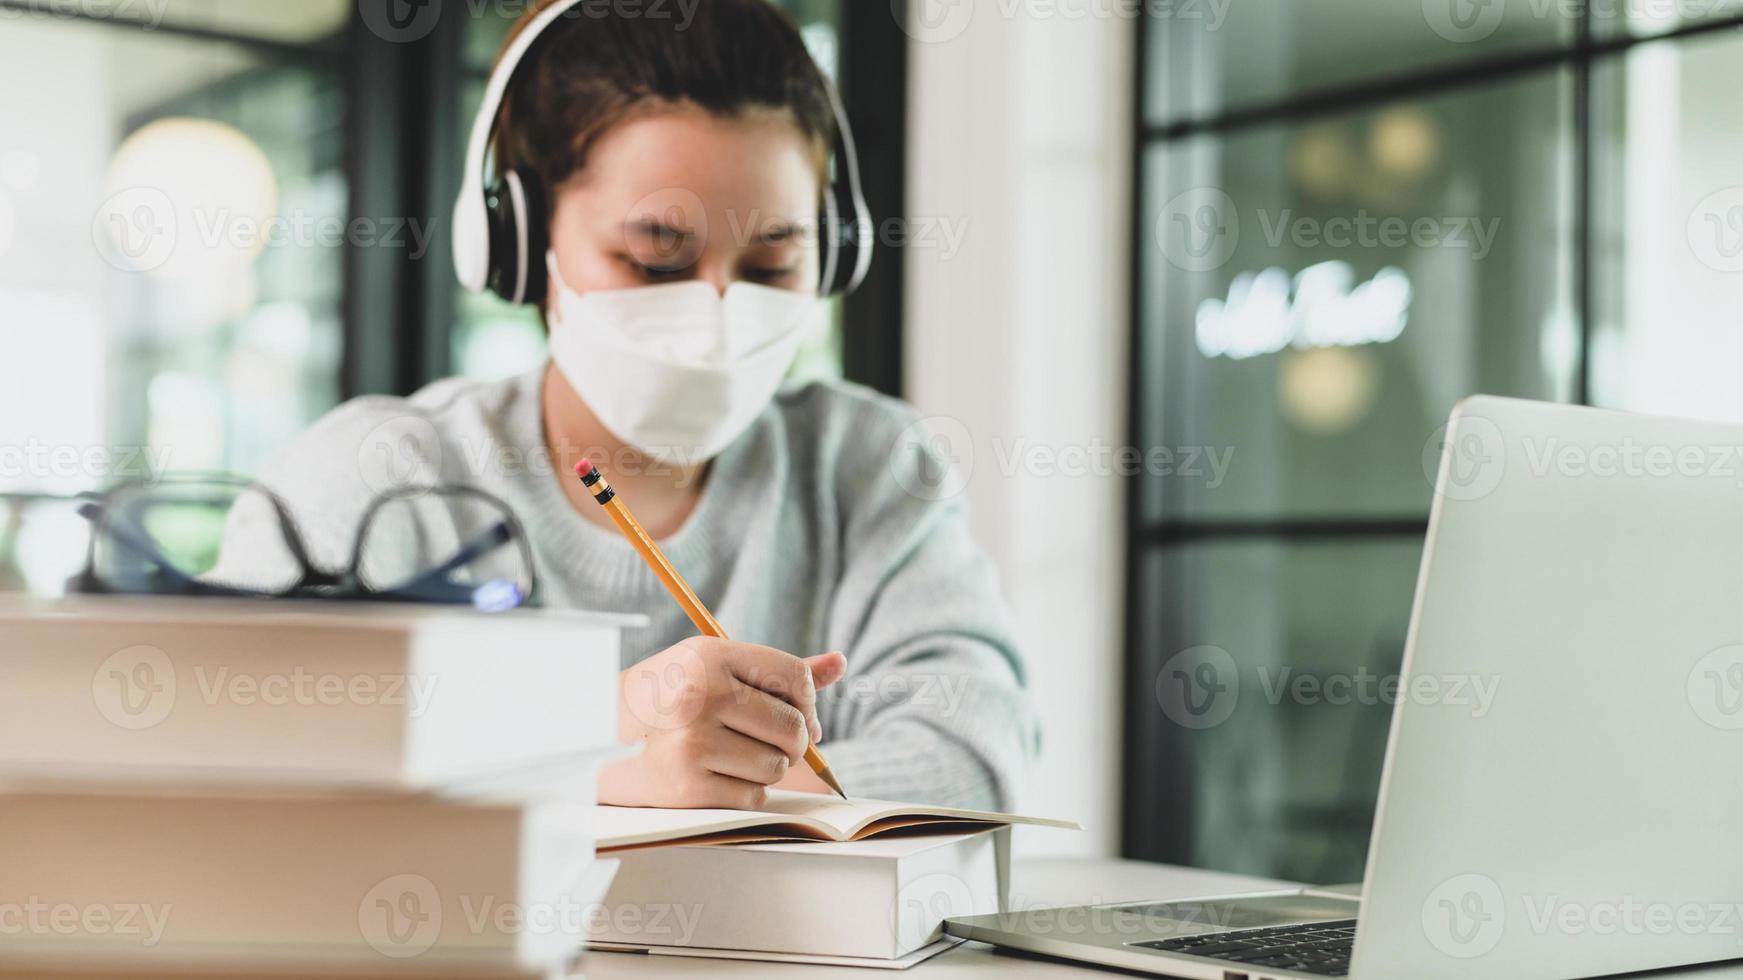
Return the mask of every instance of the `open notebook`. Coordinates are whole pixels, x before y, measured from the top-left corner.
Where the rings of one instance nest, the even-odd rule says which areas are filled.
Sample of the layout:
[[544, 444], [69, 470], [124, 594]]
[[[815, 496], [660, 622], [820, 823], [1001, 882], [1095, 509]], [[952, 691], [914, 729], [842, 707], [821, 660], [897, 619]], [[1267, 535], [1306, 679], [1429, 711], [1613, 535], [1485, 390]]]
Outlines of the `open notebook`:
[[735, 844], [780, 841], [855, 841], [898, 830], [1009, 825], [1029, 825], [1082, 830], [1075, 822], [922, 805], [870, 800], [846, 801], [818, 794], [772, 790], [763, 810], [670, 809], [599, 806], [596, 811], [597, 846], [600, 852], [667, 845]]

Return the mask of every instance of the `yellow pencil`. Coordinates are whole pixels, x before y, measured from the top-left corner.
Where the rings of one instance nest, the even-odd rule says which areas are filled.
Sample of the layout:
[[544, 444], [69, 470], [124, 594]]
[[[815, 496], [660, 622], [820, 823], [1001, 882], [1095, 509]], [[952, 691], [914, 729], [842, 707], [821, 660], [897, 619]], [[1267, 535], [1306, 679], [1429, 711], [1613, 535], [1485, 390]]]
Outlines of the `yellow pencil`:
[[[727, 634], [655, 543], [639, 524], [614, 491], [588, 459], [581, 459], [574, 470], [597, 500], [607, 511], [620, 531], [631, 543], [702, 634], [727, 640]], [[815, 745], [808, 744], [804, 756], [806, 763], [827, 785], [845, 800], [847, 796], [840, 783]]]

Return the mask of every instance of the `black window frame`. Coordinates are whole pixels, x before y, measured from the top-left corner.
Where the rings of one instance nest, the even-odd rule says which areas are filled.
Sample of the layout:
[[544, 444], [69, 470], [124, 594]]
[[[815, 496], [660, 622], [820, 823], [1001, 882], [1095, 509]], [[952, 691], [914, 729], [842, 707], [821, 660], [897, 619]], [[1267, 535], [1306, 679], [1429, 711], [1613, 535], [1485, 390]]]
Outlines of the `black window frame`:
[[[1597, 69], [1643, 44], [1673, 44], [1689, 38], [1743, 29], [1743, 15], [1700, 21], [1661, 32], [1600, 37], [1591, 4], [1581, 2], [1568, 42], [1416, 72], [1385, 75], [1346, 85], [1307, 90], [1286, 97], [1206, 115], [1155, 121], [1146, 97], [1154, 64], [1152, 34], [1169, 26], [1148, 9], [1134, 36], [1132, 129], [1134, 161], [1131, 178], [1129, 387], [1128, 426], [1135, 440], [1147, 439], [1151, 405], [1146, 364], [1166, 325], [1146, 323], [1145, 294], [1151, 256], [1144, 217], [1152, 207], [1143, 163], [1148, 150], [1198, 137], [1223, 137], [1257, 127], [1300, 122], [1508, 80], [1566, 71], [1572, 75], [1572, 304], [1580, 338], [1574, 403], [1591, 405], [1591, 339], [1599, 301], [1594, 278], [1597, 255], [1593, 163], [1599, 151], [1592, 83]], [[1194, 761], [1180, 731], [1158, 738], [1150, 720], [1157, 711], [1143, 605], [1166, 598], [1145, 587], [1144, 562], [1167, 549], [1208, 542], [1254, 540], [1274, 542], [1380, 542], [1425, 536], [1428, 513], [1300, 518], [1148, 518], [1140, 475], [1134, 478], [1126, 507], [1125, 672], [1120, 849], [1123, 857], [1190, 865], [1194, 851], [1192, 803], [1181, 790], [1192, 785]]]
[[[347, 99], [344, 169], [349, 190], [348, 221], [368, 216], [417, 215], [434, 229], [428, 253], [414, 259], [406, 250], [345, 247], [340, 400], [367, 394], [405, 395], [452, 372], [451, 338], [457, 315], [450, 229], [452, 205], [462, 179], [463, 162], [454, 152], [471, 120], [461, 118], [459, 86], [475, 73], [464, 64], [464, 42], [469, 13], [463, 4], [444, 4], [433, 28], [413, 41], [388, 40], [371, 31], [359, 11], [363, 4], [390, 4], [401, 0], [360, 0], [338, 34], [301, 43], [169, 21], [158, 23], [117, 12], [101, 14], [44, 0], [0, 0], [0, 9], [82, 23], [235, 45], [265, 60], [311, 65], [341, 72]], [[907, 46], [902, 24], [885, 5], [842, 3], [840, 85], [859, 142], [862, 171], [875, 222], [905, 214]], [[847, 378], [896, 397], [903, 392], [903, 258], [900, 245], [880, 242], [870, 277], [844, 306], [843, 369]]]

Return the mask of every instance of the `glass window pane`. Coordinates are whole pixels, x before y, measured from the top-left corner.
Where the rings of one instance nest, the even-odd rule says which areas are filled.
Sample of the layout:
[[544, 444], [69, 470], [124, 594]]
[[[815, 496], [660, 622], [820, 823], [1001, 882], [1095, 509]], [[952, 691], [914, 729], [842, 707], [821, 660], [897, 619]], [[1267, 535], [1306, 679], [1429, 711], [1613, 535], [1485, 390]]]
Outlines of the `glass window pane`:
[[0, 38], [0, 255], [0, 344], [13, 355], [0, 361], [0, 445], [25, 447], [21, 465], [0, 467], [0, 491], [69, 493], [169, 469], [248, 470], [337, 401], [346, 187], [342, 172], [344, 110], [335, 70], [259, 59], [244, 47], [122, 27], [36, 18], [7, 23]]
[[1737, 384], [1735, 367], [1743, 357], [1743, 312], [1738, 303], [1743, 277], [1743, 177], [1736, 163], [1743, 158], [1743, 115], [1739, 115], [1737, 93], [1743, 90], [1743, 35], [1731, 33], [1640, 45], [1621, 58], [1600, 62], [1594, 76], [1600, 150], [1594, 163], [1597, 303], [1592, 354], [1593, 401], [1604, 406], [1644, 412], [1743, 421], [1743, 387]]
[[112, 0], [106, 4], [83, 4], [87, 8], [106, 8], [126, 17], [136, 11], [146, 14], [148, 20], [166, 25], [197, 28], [231, 34], [279, 41], [300, 43], [324, 39], [339, 33], [351, 16], [357, 0], [161, 0], [153, 4], [141, 0]]
[[[530, 6], [530, 2], [511, 2], [469, 7], [474, 19], [466, 35], [464, 61], [474, 71], [487, 72], [493, 66], [513, 26]], [[777, 4], [792, 13], [805, 32], [814, 54], [827, 71], [833, 74], [836, 63], [833, 43], [839, 21], [840, 0], [781, 0]], [[674, 2], [664, 6], [649, 4], [647, 10], [664, 10], [681, 23], [685, 6]]]
[[1605, 38], [1627, 35], [1651, 36], [1715, 21], [1743, 17], [1743, 0], [1596, 0], [1591, 4], [1594, 36]]
[[511, 29], [530, 4], [483, 4], [466, 29], [464, 63], [477, 72], [487, 72], [492, 69]]
[[1235, 541], [1187, 545], [1154, 551], [1140, 564], [1140, 643], [1129, 710], [1141, 758], [1162, 760], [1158, 772], [1135, 779], [1135, 856], [1183, 860], [1193, 865], [1292, 880], [1328, 883], [1361, 880], [1390, 717], [1406, 633], [1422, 542], [1403, 538], [1372, 541]]
[[1359, 113], [1154, 146], [1147, 152], [1142, 324], [1145, 334], [1142, 443], [1168, 452], [1151, 460], [1142, 492], [1145, 518], [1359, 516], [1426, 513], [1432, 488], [1423, 466], [1424, 448], [1457, 400], [1474, 392], [1554, 399], [1571, 398], [1577, 376], [1578, 332], [1570, 312], [1569, 83], [1554, 72]]
[[1308, 92], [1332, 89], [1564, 45], [1575, 37], [1574, 4], [1502, 2], [1498, 0], [1309, 0], [1293, 3], [1232, 3], [1225, 0], [1185, 1], [1145, 6], [1154, 11], [1147, 21], [1148, 68], [1145, 101], [1147, 119], [1158, 122], [1218, 115], [1230, 110], [1299, 97]]

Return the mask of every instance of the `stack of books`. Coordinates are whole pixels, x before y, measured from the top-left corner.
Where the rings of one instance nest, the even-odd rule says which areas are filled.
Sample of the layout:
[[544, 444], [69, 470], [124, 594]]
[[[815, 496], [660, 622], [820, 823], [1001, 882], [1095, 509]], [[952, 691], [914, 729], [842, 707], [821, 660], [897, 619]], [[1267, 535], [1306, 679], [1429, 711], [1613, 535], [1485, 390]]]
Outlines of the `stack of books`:
[[581, 947], [616, 865], [596, 858], [594, 787], [598, 766], [617, 756], [615, 706], [620, 630], [640, 622], [631, 617], [524, 612], [496, 615], [417, 607], [216, 600], [85, 599], [57, 602], [17, 599], [0, 607], [0, 975], [70, 974], [275, 976], [540, 977], [565, 975]]
[[762, 812], [599, 807], [595, 819], [599, 849], [620, 861], [601, 914], [589, 923], [593, 949], [672, 956], [744, 959], [895, 969], [908, 968], [958, 943], [942, 931], [946, 918], [1005, 912], [1008, 908], [1011, 824], [1080, 829], [1074, 822], [928, 806], [773, 791]]

